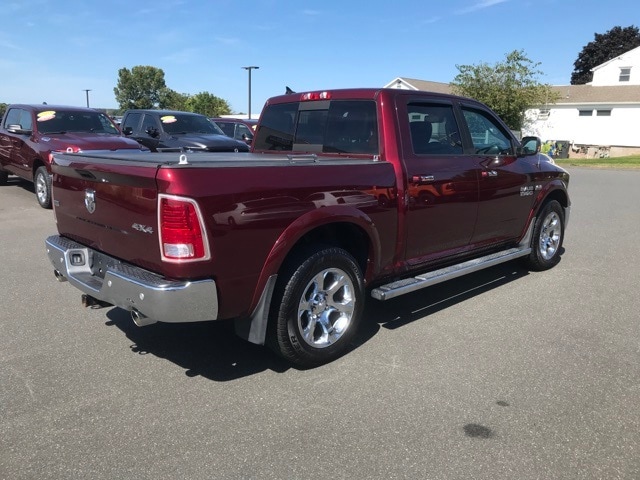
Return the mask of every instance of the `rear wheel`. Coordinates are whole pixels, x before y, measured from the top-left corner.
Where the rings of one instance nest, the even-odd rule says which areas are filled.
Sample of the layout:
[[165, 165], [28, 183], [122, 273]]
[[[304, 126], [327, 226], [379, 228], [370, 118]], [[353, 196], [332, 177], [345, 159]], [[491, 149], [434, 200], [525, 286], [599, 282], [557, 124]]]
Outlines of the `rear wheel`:
[[305, 259], [292, 263], [290, 268], [282, 273], [275, 299], [281, 299], [272, 312], [273, 334], [271, 345], [281, 356], [297, 365], [305, 367], [317, 366], [332, 361], [347, 352], [360, 320], [364, 298], [364, 292], [362, 275], [356, 262], [348, 252], [339, 248], [318, 249]]
[[42, 208], [48, 209], [51, 208], [51, 177], [44, 166], [40, 166], [36, 171], [34, 179], [34, 187], [38, 202]]
[[533, 233], [532, 251], [527, 258], [527, 263], [530, 269], [541, 271], [551, 268], [557, 264], [560, 260], [560, 251], [562, 246], [564, 234], [564, 212], [562, 207], [557, 201], [553, 200], [544, 205], [537, 218]]
[[7, 172], [0, 170], [0, 185], [3, 185], [7, 183], [8, 177], [8, 172]]

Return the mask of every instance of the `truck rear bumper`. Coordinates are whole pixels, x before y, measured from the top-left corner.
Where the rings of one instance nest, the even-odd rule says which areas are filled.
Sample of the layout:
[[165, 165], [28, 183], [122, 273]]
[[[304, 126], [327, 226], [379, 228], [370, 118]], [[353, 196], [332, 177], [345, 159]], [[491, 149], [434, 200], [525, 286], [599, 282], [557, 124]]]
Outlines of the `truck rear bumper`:
[[56, 235], [47, 238], [45, 243], [48, 256], [54, 267], [57, 278], [62, 281], [66, 280], [81, 291], [101, 301], [131, 311], [135, 319], [143, 319], [138, 324], [148, 324], [156, 321], [173, 323], [215, 320], [218, 314], [218, 304], [216, 284], [213, 279], [194, 281], [182, 281], [170, 280], [151, 272], [123, 262], [64, 237]]

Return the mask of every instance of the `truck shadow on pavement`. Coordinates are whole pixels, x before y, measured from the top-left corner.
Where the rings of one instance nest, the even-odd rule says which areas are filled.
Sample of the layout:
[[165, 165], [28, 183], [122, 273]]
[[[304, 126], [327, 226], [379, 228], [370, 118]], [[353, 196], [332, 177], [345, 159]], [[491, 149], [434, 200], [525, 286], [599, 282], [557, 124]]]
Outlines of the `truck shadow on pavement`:
[[[229, 381], [270, 370], [281, 373], [295, 367], [281, 359], [267, 348], [244, 341], [235, 335], [233, 322], [226, 321], [180, 324], [159, 323], [144, 327], [135, 326], [128, 311], [118, 308], [113, 308], [106, 313], [108, 326], [117, 326], [132, 342], [131, 351], [140, 355], [150, 354], [168, 360], [185, 369], [185, 374], [191, 377], [200, 376], [219, 382]], [[368, 299], [360, 329], [351, 345], [350, 352], [363, 345], [383, 328], [393, 330], [509, 283], [529, 275], [529, 271], [516, 262], [510, 262], [384, 302]]]
[[19, 177], [10, 175], [6, 183], [1, 187], [18, 187], [33, 194], [35, 193], [35, 188], [33, 183], [23, 179]]
[[531, 273], [518, 262], [512, 261], [486, 269], [389, 300], [382, 302], [372, 301], [368, 303], [357, 341], [361, 344], [365, 342], [379, 331], [380, 327], [391, 330], [396, 329], [470, 299], [517, 280]]
[[107, 312], [108, 325], [118, 327], [132, 342], [131, 351], [140, 355], [150, 354], [168, 360], [185, 369], [185, 374], [190, 377], [200, 376], [219, 382], [229, 381], [259, 373], [266, 370], [283, 372], [292, 367], [287, 362], [281, 359], [267, 348], [244, 341], [235, 335], [233, 322], [225, 321], [179, 324], [160, 323], [138, 328], [131, 319], [129, 312], [119, 308], [113, 308]]

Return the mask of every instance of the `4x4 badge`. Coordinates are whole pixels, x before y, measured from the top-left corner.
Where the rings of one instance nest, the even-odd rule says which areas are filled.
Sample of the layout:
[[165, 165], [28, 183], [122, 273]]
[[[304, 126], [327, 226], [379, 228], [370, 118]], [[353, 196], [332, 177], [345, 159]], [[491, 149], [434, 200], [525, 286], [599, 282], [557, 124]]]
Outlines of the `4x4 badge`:
[[95, 191], [91, 189], [87, 189], [86, 191], [85, 189], [85, 197], [84, 201], [86, 208], [87, 209], [89, 213], [94, 213], [94, 212], [96, 208], [95, 195]]

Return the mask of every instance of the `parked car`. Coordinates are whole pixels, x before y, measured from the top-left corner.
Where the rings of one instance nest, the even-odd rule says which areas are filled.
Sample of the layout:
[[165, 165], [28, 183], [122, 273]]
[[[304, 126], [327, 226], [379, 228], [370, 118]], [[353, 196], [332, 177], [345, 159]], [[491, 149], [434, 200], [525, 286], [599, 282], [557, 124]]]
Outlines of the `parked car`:
[[154, 152], [163, 151], [198, 151], [221, 152], [248, 152], [248, 147], [245, 142], [228, 138], [220, 128], [206, 116], [189, 112], [162, 110], [147, 110], [131, 109], [124, 113], [121, 126], [123, 133]]
[[139, 151], [143, 148], [136, 142], [125, 137], [106, 114], [88, 108], [67, 106], [14, 104], [8, 106], [0, 127], [0, 184], [5, 183], [11, 173], [34, 183], [38, 202], [44, 208], [51, 208], [51, 153], [56, 152], [118, 151]]
[[212, 118], [211, 120], [215, 122], [218, 127], [224, 132], [224, 134], [232, 138], [243, 141], [250, 145], [253, 139], [255, 131], [258, 121], [251, 119], [221, 118]]

